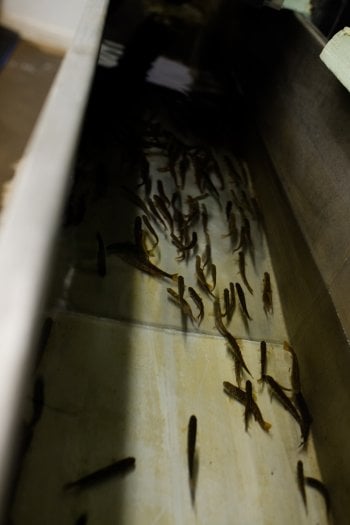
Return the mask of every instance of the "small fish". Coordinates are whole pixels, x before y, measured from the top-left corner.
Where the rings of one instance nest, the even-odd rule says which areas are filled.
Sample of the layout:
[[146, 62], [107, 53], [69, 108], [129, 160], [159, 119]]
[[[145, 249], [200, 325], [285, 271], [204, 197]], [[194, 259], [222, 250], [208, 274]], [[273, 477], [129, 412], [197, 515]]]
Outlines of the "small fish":
[[230, 177], [232, 178], [233, 182], [238, 183], [240, 186], [243, 182], [242, 178], [241, 176], [235, 168], [233, 164], [231, 159], [226, 155], [224, 155], [223, 158], [228, 168]]
[[208, 214], [207, 209], [204, 203], [201, 206], [201, 213], [203, 229], [205, 235], [209, 235], [208, 228]]
[[294, 394], [294, 400], [297, 407], [299, 411], [301, 417], [300, 428], [301, 428], [302, 440], [300, 447], [306, 445], [309, 435], [310, 431], [310, 427], [312, 423], [313, 419], [311, 415], [304, 397], [301, 391]]
[[266, 315], [268, 314], [272, 314], [273, 312], [272, 291], [271, 285], [270, 276], [268, 272], [264, 272], [263, 285], [263, 292], [262, 297], [263, 303], [263, 307]]
[[[236, 400], [245, 405], [246, 404], [247, 396], [246, 392], [227, 381], [224, 381], [223, 384], [225, 393]], [[261, 412], [256, 402], [252, 399], [251, 407], [255, 419], [259, 424], [264, 431], [268, 432], [272, 425], [264, 420]]]
[[104, 243], [102, 238], [99, 232], [97, 232], [96, 235], [96, 239], [98, 244], [97, 257], [97, 272], [99, 276], [104, 277], [106, 274], [106, 259]]
[[162, 181], [158, 179], [157, 182], [157, 188], [159, 196], [160, 196], [165, 204], [169, 207], [170, 205], [170, 201], [165, 192]]
[[307, 500], [305, 488], [305, 482], [303, 466], [303, 463], [300, 459], [297, 464], [297, 478], [299, 490], [301, 494], [305, 508], [307, 508]]
[[181, 183], [181, 189], [184, 189], [186, 181], [186, 175], [190, 167], [190, 161], [186, 154], [183, 154], [183, 155], [179, 162], [179, 171]]
[[247, 279], [245, 271], [245, 256], [243, 251], [240, 251], [239, 254], [239, 271], [241, 275], [243, 281], [249, 292], [253, 295], [253, 291]]
[[234, 353], [231, 353], [234, 363], [234, 369], [236, 381], [239, 387], [241, 387], [242, 378], [243, 370], [241, 363], [237, 357]]
[[219, 165], [213, 153], [210, 152], [210, 157], [211, 163], [210, 161], [210, 166], [212, 170], [215, 174], [220, 183], [220, 190], [224, 190], [225, 188], [225, 182]]
[[85, 513], [81, 515], [76, 519], [75, 525], [86, 525], [88, 518], [87, 514]]
[[193, 226], [197, 223], [200, 217], [200, 208], [198, 200], [188, 195], [187, 199], [187, 203], [189, 208], [189, 212], [185, 215], [186, 221], [188, 226], [192, 225]]
[[182, 260], [186, 257], [185, 256], [184, 252], [193, 249], [196, 245], [198, 240], [196, 232], [192, 232], [192, 238], [190, 242], [186, 245], [181, 242], [172, 232], [171, 236], [172, 242], [177, 248], [180, 253], [179, 257], [177, 257], [177, 260]]
[[226, 206], [225, 210], [227, 222], [229, 222], [229, 219], [232, 211], [233, 203], [232, 201], [228, 201], [226, 204]]
[[51, 332], [53, 324], [53, 319], [50, 317], [46, 317], [43, 323], [37, 346], [35, 353], [35, 369], [37, 368], [45, 351]]
[[145, 186], [145, 192], [148, 197], [151, 194], [152, 186], [152, 181], [150, 175], [150, 169], [148, 160], [146, 156], [147, 155], [142, 154], [140, 161], [140, 173], [142, 182], [138, 185], [139, 187], [143, 185]]
[[301, 420], [300, 416], [298, 412], [290, 399], [286, 395], [283, 391], [282, 387], [269, 375], [265, 375], [264, 380], [270, 387], [272, 391], [275, 395], [279, 401], [289, 413], [293, 416], [296, 421], [300, 424]]
[[238, 239], [238, 235], [239, 235], [237, 227], [235, 214], [232, 211], [228, 219], [228, 227], [229, 229], [227, 234], [222, 236], [223, 238], [228, 237], [230, 237], [232, 250], [235, 251], [234, 248], [236, 246]]
[[179, 275], [178, 278], [178, 294], [181, 302], [184, 299], [185, 285], [183, 276]]
[[159, 243], [159, 238], [156, 232], [152, 226], [146, 215], [143, 215], [142, 218], [145, 224], [149, 231], [153, 236], [155, 240], [155, 242], [152, 247], [150, 251], [151, 252], [154, 250]]
[[251, 247], [251, 248], [255, 248], [254, 247], [251, 236], [251, 231], [250, 224], [249, 220], [245, 217], [244, 216], [243, 223], [244, 221], [244, 226], [245, 236], [247, 241], [247, 245]]
[[121, 186], [121, 188], [124, 192], [129, 201], [136, 205], [138, 207], [144, 212], [147, 217], [151, 216], [147, 207], [140, 197], [125, 186]]
[[287, 341], [284, 341], [283, 348], [290, 353], [291, 353], [292, 357], [292, 363], [291, 382], [294, 392], [300, 392], [301, 388], [301, 385], [299, 367], [298, 360], [296, 354], [294, 350], [289, 344]]
[[177, 274], [171, 274], [164, 271], [159, 268], [153, 264], [149, 261], [145, 254], [141, 254], [138, 248], [133, 244], [129, 242], [123, 242], [119, 243], [114, 243], [106, 247], [108, 255], [116, 255], [127, 263], [131, 265], [144, 272], [156, 277], [166, 277], [171, 279], [177, 282]]
[[305, 481], [306, 485], [316, 490], [323, 496], [326, 505], [326, 509], [328, 515], [329, 514], [331, 505], [330, 498], [328, 490], [324, 484], [319, 480], [312, 477], [307, 476], [306, 478], [305, 476]]
[[244, 415], [245, 419], [245, 430], [248, 431], [249, 421], [250, 416], [253, 414], [252, 405], [253, 407], [253, 401], [252, 384], [250, 380], [246, 380], [246, 392], [245, 413]]
[[230, 321], [231, 317], [231, 309], [230, 292], [228, 288], [225, 288], [223, 293], [225, 309], [225, 313], [221, 315], [223, 315], [224, 318], [226, 316], [228, 322]]
[[166, 221], [169, 226], [171, 232], [173, 232], [174, 228], [173, 218], [172, 217], [168, 210], [166, 205], [159, 195], [155, 194], [153, 197], [153, 200], [155, 205]]
[[212, 296], [214, 297], [213, 293], [212, 295], [212, 290], [210, 286], [207, 282], [204, 274], [203, 269], [201, 266], [201, 259], [200, 255], [196, 255], [196, 273], [198, 284], [208, 293]]
[[226, 337], [227, 331], [227, 330], [222, 321], [222, 317], [224, 317], [221, 310], [220, 302], [218, 298], [216, 298], [213, 304], [214, 308], [214, 312], [215, 324], [217, 329], [222, 336]]
[[213, 291], [215, 289], [216, 285], [216, 276], [217, 272], [216, 269], [216, 265], [212, 263], [210, 269], [211, 269], [212, 283], [211, 291]]
[[160, 224], [163, 228], [165, 231], [167, 228], [167, 226], [162, 217], [158, 211], [154, 203], [150, 197], [147, 201], [149, 207], [151, 211], [153, 218], [154, 219], [156, 223]]
[[104, 482], [114, 477], [123, 475], [129, 472], [135, 468], [135, 457], [127, 457], [111, 464], [94, 472], [83, 477], [75, 481], [67, 483], [63, 487], [66, 491], [74, 488], [81, 489], [86, 489], [91, 487], [102, 482]]
[[205, 234], [206, 240], [205, 250], [203, 256], [203, 268], [212, 264], [211, 249], [211, 245], [210, 238], [209, 234]]
[[260, 345], [261, 359], [261, 376], [259, 380], [261, 382], [263, 382], [266, 375], [267, 363], [267, 350], [266, 343], [265, 341], [261, 341]]
[[236, 304], [235, 290], [234, 283], [230, 282], [229, 284], [231, 301], [231, 317], [232, 317], [235, 310]]
[[236, 289], [239, 299], [242, 310], [246, 317], [250, 320], [252, 320], [252, 319], [249, 314], [247, 308], [244, 293], [239, 283], [236, 282], [235, 287], [236, 285]]
[[240, 249], [244, 251], [246, 250], [248, 246], [248, 242], [246, 229], [244, 225], [242, 225], [240, 231], [240, 240], [238, 246], [233, 250], [233, 254], [234, 253]]
[[194, 318], [191, 307], [185, 299], [181, 299], [179, 295], [172, 289], [167, 287], [167, 291], [171, 299], [180, 307], [183, 314], [190, 318], [191, 321], [194, 325]]
[[29, 426], [32, 428], [37, 424], [41, 417], [43, 412], [45, 392], [44, 387], [44, 381], [42, 377], [38, 376], [36, 380], [34, 385], [33, 400], [33, 412], [31, 420]]
[[263, 216], [259, 206], [255, 197], [251, 197], [251, 200], [252, 208], [254, 211], [254, 216], [258, 224], [262, 225], [263, 223]]
[[199, 314], [197, 318], [198, 320], [198, 325], [199, 327], [204, 317], [204, 306], [203, 301], [202, 299], [192, 287], [189, 287], [188, 290], [190, 296], [196, 305], [199, 311]]
[[135, 219], [134, 224], [134, 238], [135, 244], [140, 253], [146, 255], [146, 251], [144, 247], [144, 236], [142, 226], [142, 221], [141, 217], [137, 216]]
[[191, 496], [192, 504], [194, 504], [195, 496], [195, 483], [196, 479], [195, 472], [195, 450], [196, 446], [197, 426], [197, 419], [195, 415], [191, 415], [188, 425], [187, 442], [187, 453], [188, 463], [189, 479]]
[[231, 354], [235, 361], [237, 359], [244, 370], [250, 375], [251, 374], [244, 360], [239, 346], [236, 340], [232, 334], [227, 330], [222, 321], [222, 314], [219, 300], [215, 297], [214, 304], [214, 313], [215, 323], [216, 327], [221, 335], [227, 340], [228, 344], [228, 350]]

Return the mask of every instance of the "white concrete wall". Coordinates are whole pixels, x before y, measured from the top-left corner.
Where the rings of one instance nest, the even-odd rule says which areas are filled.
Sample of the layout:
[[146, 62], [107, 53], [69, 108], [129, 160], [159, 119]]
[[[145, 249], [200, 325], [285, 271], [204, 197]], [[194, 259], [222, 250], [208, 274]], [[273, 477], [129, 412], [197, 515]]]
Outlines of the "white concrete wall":
[[1, 23], [20, 32], [23, 37], [32, 41], [61, 49], [67, 49], [71, 42], [87, 0], [3, 0], [0, 2], [1, 16]]

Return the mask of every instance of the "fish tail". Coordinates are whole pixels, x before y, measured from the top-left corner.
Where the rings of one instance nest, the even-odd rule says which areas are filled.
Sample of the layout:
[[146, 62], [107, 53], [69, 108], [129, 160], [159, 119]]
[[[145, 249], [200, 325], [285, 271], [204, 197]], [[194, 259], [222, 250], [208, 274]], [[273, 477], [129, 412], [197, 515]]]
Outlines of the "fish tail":
[[264, 431], [268, 432], [270, 429], [272, 425], [268, 422], [266, 422], [264, 421], [262, 425], [264, 430]]

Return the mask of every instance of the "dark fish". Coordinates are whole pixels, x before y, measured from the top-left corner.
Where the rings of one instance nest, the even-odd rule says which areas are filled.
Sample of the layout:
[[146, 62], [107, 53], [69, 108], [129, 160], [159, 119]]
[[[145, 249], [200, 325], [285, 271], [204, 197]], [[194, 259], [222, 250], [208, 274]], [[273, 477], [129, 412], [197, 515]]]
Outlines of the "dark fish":
[[169, 207], [170, 205], [170, 201], [165, 192], [162, 181], [161, 180], [157, 180], [157, 188], [159, 196], [160, 196], [165, 204]]
[[235, 354], [232, 351], [231, 355], [233, 359], [234, 363], [234, 369], [236, 381], [239, 387], [241, 387], [242, 377], [243, 373], [243, 369], [241, 363]]
[[97, 271], [99, 276], [104, 277], [106, 274], [106, 257], [104, 243], [102, 238], [99, 232], [97, 232], [96, 235], [96, 239], [98, 244], [97, 257]]
[[241, 190], [241, 194], [243, 198], [243, 202], [245, 205], [246, 209], [250, 212], [251, 216], [255, 217], [254, 213], [254, 209], [252, 205], [252, 203], [250, 197], [248, 197], [246, 192], [243, 190]]
[[267, 350], [266, 343], [265, 341], [261, 341], [260, 345], [261, 359], [261, 376], [259, 380], [260, 382], [264, 381], [264, 377], [266, 376], [267, 362]]
[[167, 291], [171, 299], [180, 307], [183, 314], [190, 318], [191, 321], [194, 325], [194, 318], [191, 307], [185, 299], [181, 299], [179, 295], [172, 289], [167, 287]]
[[205, 234], [206, 239], [205, 252], [204, 250], [203, 261], [203, 268], [204, 268], [209, 265], [209, 267], [212, 263], [211, 250], [211, 245], [210, 238], [209, 234]]
[[225, 288], [223, 294], [224, 298], [225, 312], [222, 317], [226, 316], [228, 322], [231, 318], [231, 309], [230, 292], [228, 288]]
[[190, 167], [190, 161], [186, 154], [183, 154], [183, 155], [179, 162], [179, 171], [181, 183], [181, 189], [184, 189], [186, 181], [186, 174]]
[[33, 412], [31, 420], [29, 424], [30, 427], [34, 427], [40, 419], [42, 415], [44, 404], [44, 381], [42, 377], [38, 376], [36, 380], [34, 385], [33, 400]]
[[[224, 392], [231, 397], [243, 404], [246, 405], [247, 398], [247, 394], [241, 389], [231, 384], [230, 382], [224, 381], [223, 384], [224, 388]], [[252, 399], [251, 407], [255, 419], [259, 424], [263, 430], [268, 432], [272, 425], [264, 420], [260, 410], [256, 402]]]
[[303, 464], [301, 460], [299, 460], [297, 464], [297, 478], [299, 490], [301, 494], [305, 508], [307, 508], [307, 500], [305, 488], [305, 480], [304, 475]]
[[140, 253], [146, 255], [146, 251], [144, 247], [144, 236], [142, 226], [142, 221], [141, 217], [137, 216], [135, 219], [134, 224], [134, 238], [135, 244]]
[[244, 225], [242, 225], [240, 231], [240, 240], [238, 245], [233, 251], [233, 253], [241, 249], [244, 251], [247, 249], [249, 243], [248, 242], [247, 234], [246, 229]]
[[254, 216], [258, 224], [262, 225], [263, 223], [263, 216], [259, 206], [255, 197], [251, 197], [251, 200], [252, 208], [254, 211]]
[[156, 232], [152, 226], [146, 215], [143, 215], [142, 218], [145, 224], [149, 231], [153, 236], [155, 240], [155, 242], [150, 251], [152, 252], [156, 247], [159, 243], [159, 238]]
[[66, 491], [74, 488], [81, 489], [86, 489], [92, 487], [97, 484], [104, 482], [114, 477], [124, 475], [126, 474], [135, 468], [135, 457], [127, 457], [111, 464], [94, 472], [83, 477], [75, 481], [67, 483], [63, 487]]
[[204, 274], [203, 269], [201, 266], [201, 259], [200, 255], [196, 255], [196, 274], [199, 285], [208, 293], [214, 297], [210, 285], [208, 284]]
[[300, 425], [301, 419], [295, 407], [290, 399], [286, 395], [280, 385], [269, 375], [265, 375], [264, 380], [270, 387], [272, 391], [275, 395], [279, 401], [284, 407], [294, 418]]
[[226, 214], [226, 218], [229, 223], [229, 220], [231, 213], [233, 205], [233, 203], [232, 201], [228, 201], [226, 204], [225, 212]]
[[187, 245], [182, 243], [180, 239], [178, 239], [172, 232], [171, 236], [172, 242], [176, 247], [178, 250], [180, 254], [177, 258], [177, 260], [184, 260], [185, 256], [184, 252], [192, 249], [196, 246], [198, 238], [197, 239], [197, 234], [196, 232], [192, 232], [192, 238], [190, 242]]
[[191, 415], [188, 425], [187, 442], [187, 452], [188, 464], [189, 478], [190, 488], [192, 503], [193, 505], [195, 498], [195, 450], [196, 446], [197, 424], [197, 419], [195, 415]]
[[289, 344], [289, 343], [285, 341], [283, 345], [284, 349], [290, 353], [291, 353], [292, 357], [292, 363], [291, 382], [294, 392], [300, 392], [301, 388], [301, 385], [299, 367], [298, 360], [296, 354], [294, 350]]
[[159, 195], [155, 194], [153, 198], [155, 205], [166, 221], [169, 226], [171, 232], [173, 232], [174, 228], [173, 219], [171, 215], [168, 210], [166, 205]]
[[263, 293], [262, 298], [263, 302], [263, 306], [266, 316], [268, 313], [271, 314], [273, 313], [272, 291], [270, 279], [270, 276], [268, 272], [264, 272], [263, 285]]
[[216, 327], [221, 335], [227, 340], [228, 344], [228, 350], [234, 358], [234, 360], [238, 360], [243, 369], [250, 375], [251, 374], [244, 360], [239, 346], [236, 340], [232, 334], [227, 330], [222, 321], [222, 316], [220, 304], [219, 300], [216, 298], [214, 301], [214, 313], [215, 323]]
[[234, 283], [230, 282], [229, 285], [230, 289], [231, 303], [231, 315], [232, 317], [236, 306], [236, 302], [235, 291]]
[[76, 519], [75, 525], [86, 525], [87, 523], [88, 517], [86, 513], [85, 513], [81, 515], [80, 515], [77, 520]]
[[190, 296], [196, 305], [199, 311], [199, 314], [197, 318], [198, 320], [198, 325], [199, 327], [204, 317], [204, 306], [203, 301], [199, 295], [197, 293], [192, 287], [189, 287], [188, 290]]
[[149, 211], [147, 207], [143, 201], [140, 197], [125, 186], [121, 186], [121, 188], [127, 196], [128, 200], [134, 204], [142, 210], [145, 214], [145, 215], [149, 217]]
[[211, 291], [213, 291], [215, 289], [216, 285], [216, 265], [212, 263], [210, 269], [211, 269], [212, 283]]
[[238, 183], [240, 186], [243, 182], [242, 178], [241, 176], [234, 166], [231, 159], [226, 155], [224, 155], [223, 158], [228, 168], [229, 172], [229, 174], [234, 183]]
[[46, 317], [43, 323], [38, 343], [37, 344], [35, 360], [35, 368], [37, 368], [39, 364], [48, 342], [52, 328], [53, 324], [53, 319], [50, 317]]
[[184, 299], [185, 285], [183, 276], [179, 275], [178, 278], [178, 294], [181, 301]]
[[214, 301], [214, 314], [215, 324], [217, 329], [221, 335], [225, 337], [228, 332], [222, 321], [222, 317], [224, 316], [222, 313], [219, 299], [216, 298]]
[[212, 170], [215, 174], [220, 183], [220, 190], [224, 190], [225, 188], [225, 182], [219, 165], [213, 153], [211, 153], [210, 157], [211, 163], [210, 161], [210, 166]]
[[249, 314], [247, 308], [244, 293], [239, 283], [236, 283], [236, 288], [240, 303], [242, 310], [247, 318], [250, 320], [252, 320], [252, 319]]
[[120, 243], [114, 243], [108, 246], [107, 247], [107, 253], [110, 255], [116, 255], [127, 263], [131, 265], [144, 272], [156, 277], [166, 277], [171, 279], [177, 282], [177, 274], [170, 274], [162, 270], [150, 262], [145, 254], [141, 254], [138, 248], [133, 244], [129, 242], [122, 242]]
[[189, 208], [189, 212], [185, 215], [186, 221], [188, 226], [193, 225], [195, 225], [198, 221], [200, 217], [200, 208], [198, 200], [188, 195], [187, 199], [187, 203]]
[[150, 197], [147, 201], [149, 207], [151, 211], [154, 221], [160, 223], [164, 230], [168, 229], [167, 228], [167, 226], [162, 217], [158, 211], [154, 203]]
[[331, 505], [330, 498], [328, 490], [324, 484], [319, 480], [312, 477], [305, 477], [305, 481], [306, 485], [316, 490], [323, 496], [326, 506], [327, 514], [329, 514]]
[[299, 411], [301, 418], [300, 426], [301, 430], [302, 438], [302, 442], [300, 446], [306, 445], [309, 436], [310, 428], [313, 419], [309, 411], [307, 404], [303, 395], [301, 391], [300, 391], [296, 393], [295, 392], [294, 397], [295, 403]]
[[253, 291], [249, 283], [248, 283], [245, 271], [245, 256], [243, 251], [240, 251], [239, 254], [239, 270], [242, 277], [242, 279], [249, 292], [253, 295]]
[[145, 192], [148, 197], [151, 194], [152, 186], [152, 181], [150, 176], [150, 172], [149, 163], [147, 158], [143, 153], [140, 160], [140, 173], [142, 182], [138, 185], [139, 187], [143, 185], [145, 186]]
[[252, 384], [250, 380], [246, 380], [246, 392], [245, 413], [244, 415], [245, 419], [245, 430], [248, 431], [249, 423], [249, 419], [253, 412], [252, 408], [254, 400], [253, 399]]
[[201, 206], [202, 211], [201, 213], [203, 229], [205, 235], [209, 235], [208, 228], [208, 214], [207, 209], [204, 203]]
[[228, 226], [229, 230], [227, 234], [222, 236], [223, 238], [228, 237], [230, 237], [231, 241], [231, 246], [234, 252], [234, 247], [237, 243], [238, 239], [238, 232], [235, 215], [232, 211], [228, 219]]
[[243, 223], [244, 221], [245, 238], [246, 236], [247, 243], [251, 248], [255, 248], [254, 247], [251, 236], [251, 231], [250, 224], [249, 220], [245, 217]]

